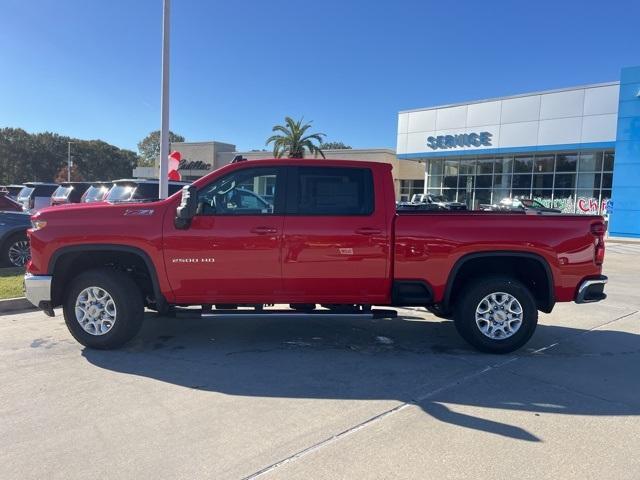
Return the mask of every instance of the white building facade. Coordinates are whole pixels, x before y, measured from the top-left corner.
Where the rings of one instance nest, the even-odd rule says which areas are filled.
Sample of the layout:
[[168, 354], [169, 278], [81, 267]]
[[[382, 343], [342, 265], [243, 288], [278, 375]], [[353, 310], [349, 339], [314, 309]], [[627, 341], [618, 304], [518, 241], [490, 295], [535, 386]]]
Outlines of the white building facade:
[[400, 159], [426, 162], [425, 192], [440, 194], [451, 200], [463, 201], [472, 209], [478, 209], [481, 205], [496, 203], [505, 197], [532, 198], [568, 213], [604, 213], [611, 197], [617, 124], [620, 82], [607, 83], [549, 91], [400, 112], [398, 118], [397, 152]]

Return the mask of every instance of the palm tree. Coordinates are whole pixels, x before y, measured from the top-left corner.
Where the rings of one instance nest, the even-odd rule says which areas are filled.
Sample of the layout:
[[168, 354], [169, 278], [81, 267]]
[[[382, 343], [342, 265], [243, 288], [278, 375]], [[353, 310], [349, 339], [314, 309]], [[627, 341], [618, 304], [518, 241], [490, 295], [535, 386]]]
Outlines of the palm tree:
[[325, 159], [324, 153], [315, 142], [319, 144], [326, 135], [322, 133], [305, 134], [311, 126], [311, 122], [303, 123], [303, 119], [296, 121], [287, 116], [285, 119], [285, 125], [277, 125], [272, 128], [272, 132], [280, 132], [280, 134], [273, 135], [266, 140], [266, 146], [273, 142], [273, 153], [276, 158], [280, 158], [286, 153], [289, 158], [304, 158], [305, 151], [315, 154], [319, 154]]

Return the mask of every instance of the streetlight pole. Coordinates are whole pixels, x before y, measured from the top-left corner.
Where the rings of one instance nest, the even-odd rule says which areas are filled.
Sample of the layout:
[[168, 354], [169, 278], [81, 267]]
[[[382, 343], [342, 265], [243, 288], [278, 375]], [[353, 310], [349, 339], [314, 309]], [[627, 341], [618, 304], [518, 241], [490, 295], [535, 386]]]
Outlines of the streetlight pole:
[[163, 0], [163, 35], [162, 62], [161, 99], [161, 120], [160, 143], [159, 195], [159, 199], [167, 198], [168, 194], [169, 127], [169, 84], [170, 36], [170, 0]]
[[68, 149], [67, 168], [67, 174], [68, 172], [67, 178], [68, 176], [67, 181], [70, 182], [71, 180], [71, 144], [74, 142], [68, 141]]

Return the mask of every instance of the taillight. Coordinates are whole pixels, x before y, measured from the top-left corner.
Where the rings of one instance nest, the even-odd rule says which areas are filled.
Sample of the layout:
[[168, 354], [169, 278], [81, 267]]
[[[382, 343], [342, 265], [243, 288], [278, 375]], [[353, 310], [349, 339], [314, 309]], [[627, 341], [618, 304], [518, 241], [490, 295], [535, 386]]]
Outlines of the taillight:
[[604, 237], [606, 230], [604, 223], [599, 222], [591, 225], [591, 233], [596, 237], [595, 244], [594, 261], [596, 265], [602, 265], [604, 261], [605, 251], [605, 244]]

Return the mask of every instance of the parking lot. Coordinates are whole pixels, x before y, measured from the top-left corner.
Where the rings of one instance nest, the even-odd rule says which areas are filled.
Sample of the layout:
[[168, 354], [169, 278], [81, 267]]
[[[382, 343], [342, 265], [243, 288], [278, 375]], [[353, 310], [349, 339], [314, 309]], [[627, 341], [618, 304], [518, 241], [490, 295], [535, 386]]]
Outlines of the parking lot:
[[451, 322], [438, 319], [420, 309], [400, 310], [400, 317], [392, 320], [366, 320], [350, 317], [259, 317], [161, 318], [150, 312], [141, 334], [122, 351], [93, 351], [84, 349], [69, 336], [60, 313], [54, 319], [37, 312], [0, 316], [0, 433], [0, 479], [49, 478], [417, 478], [601, 478], [640, 478], [640, 298], [637, 287], [639, 246], [611, 244], [605, 266], [610, 279], [607, 301], [592, 305], [559, 304], [551, 315], [541, 314], [539, 329], [525, 349], [511, 356], [491, 356], [474, 352], [458, 336]]

